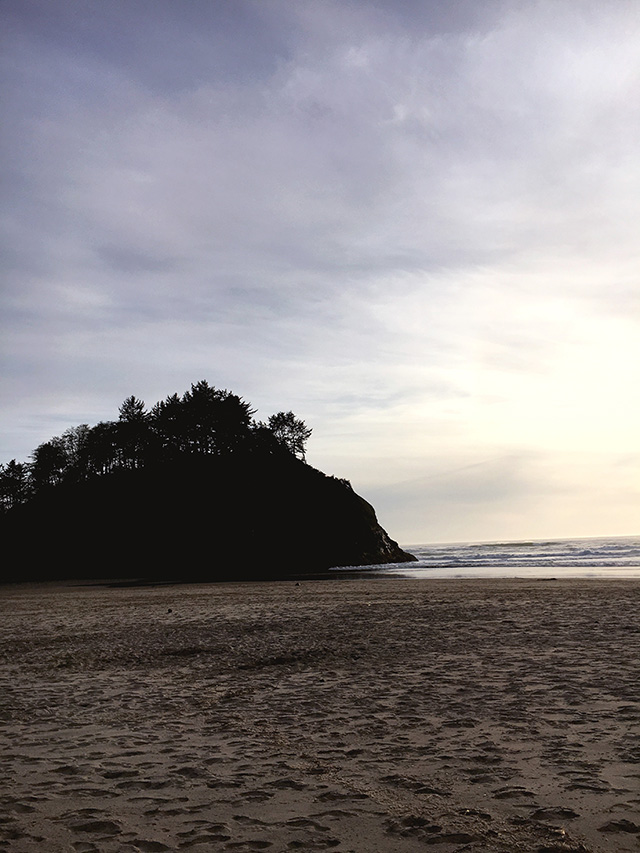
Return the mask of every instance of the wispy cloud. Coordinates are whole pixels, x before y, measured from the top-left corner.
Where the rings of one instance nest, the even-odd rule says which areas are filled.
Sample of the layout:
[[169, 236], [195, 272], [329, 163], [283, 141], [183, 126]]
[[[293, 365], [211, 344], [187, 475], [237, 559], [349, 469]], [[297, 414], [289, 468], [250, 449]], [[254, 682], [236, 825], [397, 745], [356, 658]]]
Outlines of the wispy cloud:
[[[153, 401], [202, 377], [246, 396], [264, 414], [293, 407], [315, 427], [308, 458], [372, 494], [389, 527], [406, 538], [477, 537], [562, 534], [552, 510], [574, 500], [583, 520], [565, 520], [567, 535], [631, 531], [639, 501], [617, 459], [632, 451], [638, 428], [638, 222], [640, 218], [640, 11], [634, 4], [555, 3], [282, 3], [187, 4], [130, 2], [72, 4], [66, 0], [6, 0], [3, 63], [7, 97], [2, 158], [7, 176], [4, 213], [6, 252], [3, 458], [24, 457], [34, 445], [71, 424], [110, 417], [130, 392]], [[457, 494], [460, 524], [441, 537], [428, 520], [453, 501]], [[605, 471], [612, 484], [606, 525], [594, 483]], [[432, 479], [443, 458], [473, 475]], [[396, 487], [410, 469], [430, 487]], [[477, 496], [479, 524], [470, 521], [468, 490]], [[583, 455], [577, 469], [571, 454], [575, 444]], [[594, 484], [591, 503], [584, 496], [590, 475]]]

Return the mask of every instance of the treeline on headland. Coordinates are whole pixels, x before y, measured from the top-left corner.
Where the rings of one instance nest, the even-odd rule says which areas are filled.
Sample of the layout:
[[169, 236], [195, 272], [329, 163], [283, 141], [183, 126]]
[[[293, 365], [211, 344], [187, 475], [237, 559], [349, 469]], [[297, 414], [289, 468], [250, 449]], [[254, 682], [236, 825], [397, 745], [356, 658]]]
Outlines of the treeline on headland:
[[266, 423], [254, 420], [255, 410], [239, 396], [200, 380], [181, 396], [174, 394], [147, 410], [143, 401], [131, 395], [120, 406], [118, 420], [74, 427], [38, 446], [26, 464], [13, 460], [0, 467], [0, 525], [3, 541], [15, 554], [6, 579], [109, 577], [206, 580], [279, 576], [343, 565], [361, 565], [410, 559], [378, 524], [372, 507], [355, 493], [347, 481], [328, 476], [305, 463], [305, 448], [312, 431], [290, 411], [273, 414]]
[[40, 492], [65, 483], [76, 483], [120, 470], [137, 469], [160, 462], [172, 462], [188, 454], [225, 456], [233, 453], [258, 451], [277, 454], [283, 448], [304, 460], [306, 443], [312, 431], [291, 412], [281, 412], [271, 416], [266, 424], [252, 420], [255, 410], [237, 395], [210, 386], [207, 381], [199, 381], [181, 396], [174, 394], [157, 403], [148, 412], [143, 401], [131, 395], [120, 405], [118, 421], [101, 422], [91, 428], [87, 423], [73, 427], [41, 444], [34, 450], [29, 463], [19, 463], [14, 459], [0, 467], [0, 508], [5, 511], [28, 501]]

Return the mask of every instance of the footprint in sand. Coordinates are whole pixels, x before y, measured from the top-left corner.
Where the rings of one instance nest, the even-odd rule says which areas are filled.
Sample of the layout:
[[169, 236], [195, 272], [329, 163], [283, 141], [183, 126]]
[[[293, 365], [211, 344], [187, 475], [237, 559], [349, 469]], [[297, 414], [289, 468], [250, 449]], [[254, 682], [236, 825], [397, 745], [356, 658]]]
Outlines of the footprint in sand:
[[508, 787], [498, 789], [492, 793], [495, 799], [518, 799], [535, 797], [534, 793], [518, 786]]
[[233, 804], [238, 806], [245, 802], [263, 802], [276, 796], [272, 793], [259, 789], [254, 790], [250, 790], [243, 792], [242, 796], [232, 802]]
[[408, 815], [397, 820], [391, 819], [387, 821], [387, 832], [405, 837], [414, 838], [429, 845], [450, 844], [469, 844], [479, 840], [479, 837], [465, 832], [450, 832], [444, 831], [442, 826], [432, 823], [426, 818], [414, 815]]
[[328, 791], [316, 797], [317, 801], [322, 802], [335, 802], [353, 800], [360, 800], [369, 799], [367, 794], [352, 792], [354, 793], [343, 793], [335, 791]]
[[267, 783], [267, 786], [283, 790], [288, 789], [301, 791], [307, 787], [305, 784], [290, 778], [285, 778], [281, 779], [278, 779]]
[[125, 770], [120, 769], [116, 770], [105, 770], [101, 772], [101, 776], [106, 779], [127, 779], [137, 777], [140, 773], [136, 770]]
[[626, 819], [619, 819], [610, 821], [598, 828], [599, 831], [605, 833], [640, 833], [640, 825]]
[[71, 830], [77, 833], [86, 833], [98, 834], [102, 837], [118, 835], [121, 831], [120, 827], [116, 822], [108, 820], [97, 820], [83, 820], [72, 822], [70, 825]]
[[537, 809], [530, 814], [530, 818], [534, 820], [557, 822], [561, 822], [578, 818], [580, 815], [571, 808], [559, 807], [551, 807], [547, 808], [541, 808]]
[[300, 828], [313, 830], [321, 832], [328, 832], [329, 828], [313, 820], [305, 818], [293, 818], [286, 821], [286, 826], [300, 829]]
[[210, 846], [203, 849], [219, 849], [210, 845], [213, 845], [228, 841], [232, 838], [230, 835], [222, 833], [203, 833], [179, 844], [178, 847], [181, 850], [196, 846], [200, 846], [206, 844]]

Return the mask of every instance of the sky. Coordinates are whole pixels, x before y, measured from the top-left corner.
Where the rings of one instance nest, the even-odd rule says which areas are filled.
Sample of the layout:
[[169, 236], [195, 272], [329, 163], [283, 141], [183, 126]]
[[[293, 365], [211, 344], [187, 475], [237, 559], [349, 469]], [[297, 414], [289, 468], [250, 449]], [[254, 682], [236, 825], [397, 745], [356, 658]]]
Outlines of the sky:
[[0, 461], [26, 461], [35, 446], [73, 425], [117, 418], [118, 406], [131, 393], [149, 405], [202, 379], [249, 400], [263, 421], [273, 412], [292, 410], [313, 429], [306, 460], [327, 473], [350, 479], [356, 491], [372, 503], [388, 533], [402, 544], [640, 534], [640, 3], [633, 0], [190, 0], [0, 0], [2, 100], [2, 361]]

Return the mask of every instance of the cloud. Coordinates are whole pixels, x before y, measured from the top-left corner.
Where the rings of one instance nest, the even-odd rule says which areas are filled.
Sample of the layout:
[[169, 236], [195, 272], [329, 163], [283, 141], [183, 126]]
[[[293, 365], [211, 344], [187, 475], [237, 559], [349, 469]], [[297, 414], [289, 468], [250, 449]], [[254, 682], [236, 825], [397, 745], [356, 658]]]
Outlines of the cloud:
[[[112, 416], [129, 393], [154, 401], [201, 378], [243, 394], [266, 416], [277, 409], [294, 409], [314, 427], [309, 459], [378, 493], [382, 504], [404, 506], [416, 526], [429, 493], [408, 489], [399, 503], [393, 490], [408, 468], [430, 472], [433, 460], [443, 457], [471, 472], [454, 493], [462, 508], [476, 484], [484, 520], [519, 529], [497, 484], [530, 496], [553, 479], [549, 468], [530, 462], [537, 452], [556, 461], [577, 495], [585, 484], [567, 455], [573, 445], [611, 459], [611, 478], [621, 481], [611, 447], [628, 450], [637, 425], [637, 301], [640, 109], [640, 11], [630, 4], [345, 2], [189, 3], [186, 9], [164, 0], [82, 4], [10, 0], [4, 3], [6, 106], [2, 157], [8, 179], [5, 201], [5, 423], [2, 458], [24, 457], [34, 445], [73, 423]], [[584, 526], [598, 523], [595, 499]], [[511, 460], [487, 468], [486, 459]]]

